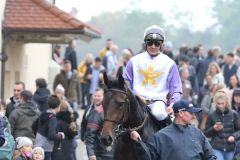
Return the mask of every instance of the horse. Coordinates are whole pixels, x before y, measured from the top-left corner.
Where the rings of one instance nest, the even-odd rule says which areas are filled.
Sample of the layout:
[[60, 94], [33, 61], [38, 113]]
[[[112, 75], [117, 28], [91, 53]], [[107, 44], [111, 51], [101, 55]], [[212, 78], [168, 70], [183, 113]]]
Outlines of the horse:
[[109, 80], [106, 74], [103, 75], [104, 83], [106, 87], [104, 95], [103, 103], [104, 113], [104, 119], [103, 126], [101, 134], [101, 141], [104, 145], [113, 147], [114, 154], [113, 156], [114, 160], [136, 160], [138, 159], [134, 149], [135, 142], [130, 138], [130, 132], [136, 130], [140, 135], [142, 140], [145, 141], [156, 132], [167, 125], [156, 120], [147, 110], [147, 108], [139, 98], [133, 94], [131, 90], [127, 86], [122, 75], [119, 75], [118, 79], [114, 80]]

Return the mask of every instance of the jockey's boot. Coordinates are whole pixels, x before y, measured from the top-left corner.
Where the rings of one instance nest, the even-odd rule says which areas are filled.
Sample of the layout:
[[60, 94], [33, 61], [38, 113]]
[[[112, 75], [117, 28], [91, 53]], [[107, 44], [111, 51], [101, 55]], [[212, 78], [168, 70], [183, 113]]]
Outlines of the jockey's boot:
[[172, 122], [171, 118], [169, 117], [171, 116], [167, 116], [164, 120], [160, 121], [160, 124], [164, 126], [162, 127], [165, 127], [171, 124]]

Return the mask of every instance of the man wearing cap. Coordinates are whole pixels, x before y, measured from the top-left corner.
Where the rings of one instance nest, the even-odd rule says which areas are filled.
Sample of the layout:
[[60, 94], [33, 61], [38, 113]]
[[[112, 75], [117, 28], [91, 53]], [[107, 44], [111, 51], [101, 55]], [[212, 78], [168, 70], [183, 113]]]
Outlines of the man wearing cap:
[[[161, 52], [163, 48], [163, 44], [165, 40], [165, 34], [162, 28], [155, 25], [148, 27], [145, 31], [144, 36], [144, 40], [147, 50], [131, 58], [127, 64], [124, 75], [124, 79], [128, 82], [131, 89], [146, 105], [148, 101], [153, 102], [153, 103], [148, 104], [152, 114], [157, 120], [161, 121], [167, 119], [168, 115], [172, 113], [172, 107], [173, 103], [179, 100], [181, 96], [182, 90], [182, 85], [177, 66], [174, 61], [167, 56]], [[166, 98], [169, 93], [170, 97], [167, 104], [167, 98]]]
[[214, 155], [213, 150], [207, 139], [200, 130], [195, 127], [196, 126], [191, 125], [191, 122], [195, 117], [194, 113], [201, 111], [201, 108], [194, 108], [192, 104], [184, 100], [181, 100], [174, 103], [173, 107], [174, 113], [176, 117], [174, 123], [164, 128], [156, 133], [151, 137], [150, 137], [146, 143], [142, 142], [139, 134], [135, 131], [131, 132], [131, 137], [133, 140], [138, 142], [135, 146], [136, 151], [139, 156], [138, 160], [176, 160], [174, 159], [181, 160], [216, 160], [216, 156]]

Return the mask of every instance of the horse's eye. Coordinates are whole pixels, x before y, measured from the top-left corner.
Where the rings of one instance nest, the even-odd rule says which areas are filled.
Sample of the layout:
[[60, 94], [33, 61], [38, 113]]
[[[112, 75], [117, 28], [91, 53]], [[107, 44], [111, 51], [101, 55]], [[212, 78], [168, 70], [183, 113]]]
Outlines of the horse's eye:
[[125, 102], [116, 101], [117, 104], [122, 107], [123, 106]]

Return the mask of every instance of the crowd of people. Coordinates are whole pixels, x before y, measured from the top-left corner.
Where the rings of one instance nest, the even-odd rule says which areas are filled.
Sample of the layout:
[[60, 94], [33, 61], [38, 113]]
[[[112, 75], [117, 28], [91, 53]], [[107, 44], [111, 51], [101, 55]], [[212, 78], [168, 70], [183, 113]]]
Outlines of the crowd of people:
[[[106, 39], [106, 46], [100, 50], [98, 55], [87, 53], [82, 61], [78, 64], [74, 41], [71, 41], [66, 49], [64, 58], [61, 58], [61, 46], [57, 45], [52, 56], [53, 60], [61, 66], [61, 70], [55, 77], [53, 84], [53, 94], [48, 88], [46, 80], [42, 78], [36, 79], [36, 89], [34, 93], [26, 89], [24, 82], [16, 81], [13, 86], [13, 96], [8, 99], [6, 106], [2, 99], [0, 110], [0, 159], [4, 156], [13, 157], [14, 160], [76, 160], [76, 150], [77, 144], [76, 140], [79, 136], [84, 144], [85, 151], [82, 160], [111, 160], [113, 155], [112, 149], [101, 144], [100, 135], [104, 120], [104, 113], [102, 104], [104, 96], [104, 86], [103, 77], [104, 71], [111, 80], [122, 74], [129, 87], [138, 98], [147, 105], [148, 101], [155, 99], [156, 101], [148, 106], [152, 115], [159, 121], [171, 122], [169, 115], [175, 115], [174, 123], [156, 134], [146, 144], [140, 141], [137, 132], [131, 133], [131, 138], [141, 144], [136, 147], [136, 152], [147, 153], [141, 157], [156, 159], [166, 159], [168, 151], [164, 147], [156, 148], [170, 141], [174, 142], [171, 147], [177, 154], [170, 155], [178, 159], [181, 150], [177, 151], [187, 140], [192, 141], [196, 139], [196, 144], [188, 143], [189, 150], [198, 145], [199, 154], [203, 154], [197, 159], [212, 159], [216, 156], [220, 160], [232, 160], [240, 137], [240, 66], [240, 48], [228, 53], [222, 53], [220, 47], [214, 47], [208, 50], [207, 55], [205, 55], [204, 45], [197, 45], [192, 48], [184, 44], [179, 49], [178, 53], [174, 53], [173, 44], [165, 39], [164, 29], [154, 25], [147, 28], [144, 34], [144, 42], [143, 47], [139, 53], [134, 53], [128, 46], [120, 51], [118, 45], [111, 39]], [[184, 127], [190, 125], [194, 117], [196, 112], [196, 127]], [[192, 157], [198, 151], [186, 151], [187, 157]], [[2, 147], [9, 147], [9, 154], [2, 154]], [[79, 117], [78, 109], [84, 109], [84, 117]], [[177, 137], [179, 133], [183, 133], [179, 141], [170, 140]], [[81, 119], [81, 124], [76, 123], [77, 118]], [[193, 103], [194, 109], [188, 107]], [[169, 136], [166, 141], [165, 134]], [[190, 134], [195, 134], [191, 138]]]

